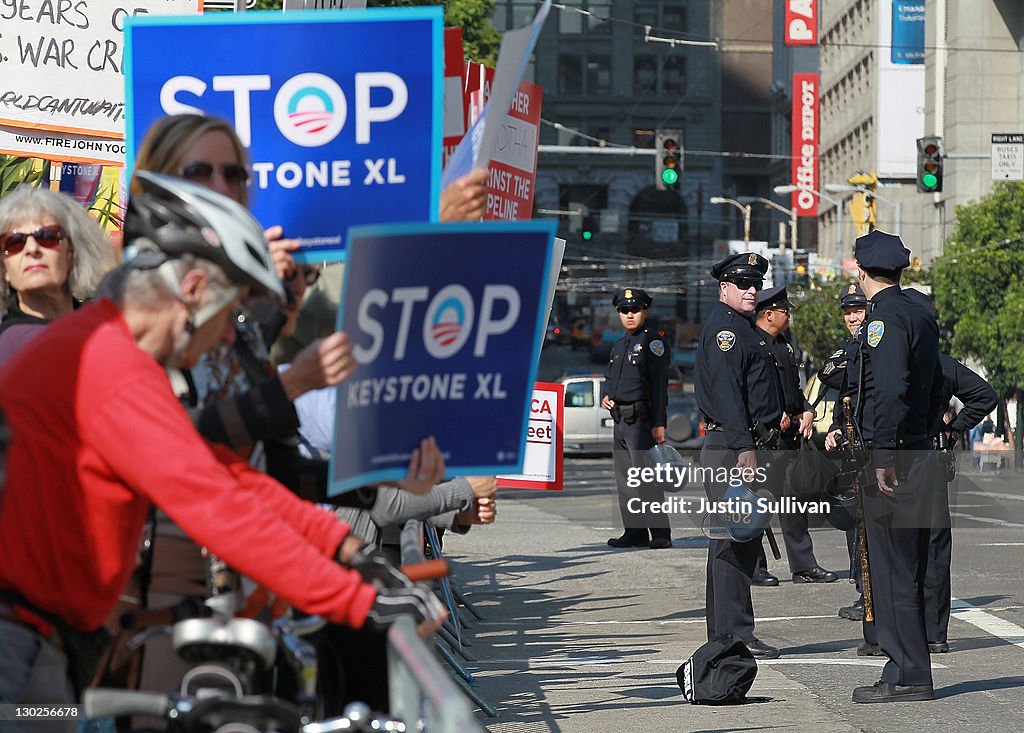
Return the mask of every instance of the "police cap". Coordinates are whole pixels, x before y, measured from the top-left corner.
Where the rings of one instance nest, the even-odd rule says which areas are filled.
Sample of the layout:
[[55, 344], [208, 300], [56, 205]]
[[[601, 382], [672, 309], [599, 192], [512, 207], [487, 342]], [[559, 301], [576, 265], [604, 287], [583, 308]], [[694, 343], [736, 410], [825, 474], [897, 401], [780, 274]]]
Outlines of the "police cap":
[[769, 265], [768, 260], [759, 254], [753, 252], [732, 254], [713, 266], [710, 272], [713, 277], [720, 281], [733, 281], [738, 279], [757, 280], [763, 280]]
[[758, 293], [755, 308], [756, 312], [776, 308], [790, 308], [794, 305], [789, 301], [786, 286], [781, 286], [763, 290]]
[[910, 251], [904, 245], [899, 236], [886, 233], [879, 230], [875, 230], [865, 235], [857, 238], [855, 244], [855, 258], [860, 267], [866, 271], [887, 272], [894, 272], [902, 270], [910, 265]]
[[859, 284], [850, 284], [843, 287], [839, 296], [839, 304], [841, 308], [854, 307], [866, 307], [867, 299], [862, 289]]
[[646, 310], [652, 304], [652, 298], [642, 289], [627, 287], [616, 293], [613, 297], [612, 302], [613, 306], [617, 308], [628, 307], [639, 307]]

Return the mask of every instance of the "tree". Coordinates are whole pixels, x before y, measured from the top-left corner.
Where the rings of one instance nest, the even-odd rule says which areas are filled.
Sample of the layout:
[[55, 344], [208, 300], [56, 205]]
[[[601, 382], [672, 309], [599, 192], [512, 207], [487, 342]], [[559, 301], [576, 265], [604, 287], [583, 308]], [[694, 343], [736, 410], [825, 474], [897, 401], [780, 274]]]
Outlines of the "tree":
[[1018, 465], [1024, 460], [1024, 351], [1019, 330], [1024, 320], [1024, 258], [1021, 253], [1024, 231], [1021, 214], [1024, 210], [1024, 182], [995, 183], [991, 192], [978, 202], [960, 206], [956, 210], [956, 226], [934, 268], [936, 302], [942, 327], [948, 336], [950, 353], [959, 358], [974, 357], [985, 367], [987, 379], [1003, 398], [1016, 398], [1016, 430], [1013, 436]]
[[816, 364], [820, 364], [843, 343], [849, 334], [844, 323], [841, 310], [838, 305], [838, 293], [846, 281], [835, 278], [819, 283], [812, 282], [806, 285], [790, 286], [787, 290], [794, 305], [791, 329], [796, 337], [798, 346], [810, 355]]

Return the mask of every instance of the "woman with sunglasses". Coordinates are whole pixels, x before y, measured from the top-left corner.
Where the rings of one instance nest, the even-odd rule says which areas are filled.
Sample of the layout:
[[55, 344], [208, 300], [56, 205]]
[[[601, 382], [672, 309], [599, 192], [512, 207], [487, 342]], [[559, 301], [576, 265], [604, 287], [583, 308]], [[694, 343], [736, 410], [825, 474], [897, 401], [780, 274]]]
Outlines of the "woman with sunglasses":
[[77, 202], [63, 194], [23, 185], [0, 201], [0, 308], [3, 314], [0, 324], [0, 364], [4, 363], [20, 346], [49, 322], [72, 311], [76, 305], [90, 298], [103, 275], [116, 264], [115, 253], [104, 231]]

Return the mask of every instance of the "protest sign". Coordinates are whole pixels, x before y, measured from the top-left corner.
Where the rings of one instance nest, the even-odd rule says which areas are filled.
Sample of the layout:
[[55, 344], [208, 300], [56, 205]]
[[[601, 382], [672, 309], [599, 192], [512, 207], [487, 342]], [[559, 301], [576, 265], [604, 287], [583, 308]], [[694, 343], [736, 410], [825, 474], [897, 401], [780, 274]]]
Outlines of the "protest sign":
[[122, 33], [127, 18], [148, 15], [194, 15], [202, 9], [200, 0], [39, 0], [35, 2], [9, 1], [0, 3], [0, 124], [37, 131], [48, 130], [88, 136], [120, 139], [124, 137], [124, 81], [122, 77]]
[[422, 8], [224, 14], [187, 19], [131, 19], [125, 32], [129, 161], [152, 123], [166, 114], [201, 113], [229, 119], [252, 158], [250, 205], [255, 216], [266, 226], [281, 224], [286, 237], [300, 240], [299, 263], [343, 260], [347, 226], [398, 221], [433, 221], [437, 219], [442, 146], [442, 9]]
[[434, 435], [447, 464], [447, 475], [494, 475], [522, 470], [531, 396], [547, 313], [545, 309], [555, 224], [550, 221], [506, 223], [400, 224], [352, 229], [337, 326], [351, 337], [357, 370], [339, 387], [329, 491], [337, 494], [369, 483], [405, 478], [411, 451], [425, 438]]
[[444, 32], [444, 61], [445, 67], [444, 90], [443, 147], [442, 165], [444, 165], [461, 140], [466, 128], [463, 89], [463, 82], [465, 71], [465, 61], [461, 28], [446, 28]]
[[125, 141], [69, 133], [44, 130], [32, 131], [16, 127], [0, 126], [0, 154], [86, 164], [97, 164], [123, 166], [125, 159]]
[[532, 218], [538, 149], [542, 94], [542, 87], [522, 80], [513, 99], [511, 107], [500, 125], [493, 156], [490, 162], [487, 201], [484, 220], [516, 220]]
[[524, 468], [520, 474], [499, 475], [497, 479], [499, 488], [514, 488], [556, 490], [563, 490], [564, 384], [537, 382], [534, 387], [531, 402], [529, 424], [527, 430]]

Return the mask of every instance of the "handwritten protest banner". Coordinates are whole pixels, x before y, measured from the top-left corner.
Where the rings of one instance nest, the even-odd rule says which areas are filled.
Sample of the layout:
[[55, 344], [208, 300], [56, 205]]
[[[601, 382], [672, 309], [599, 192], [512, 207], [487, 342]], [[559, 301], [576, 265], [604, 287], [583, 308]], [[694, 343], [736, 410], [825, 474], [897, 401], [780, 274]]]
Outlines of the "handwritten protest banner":
[[123, 34], [126, 18], [150, 15], [190, 15], [202, 11], [201, 0], [4, 0], [0, 4], [0, 124], [38, 131], [57, 131], [79, 135], [121, 139], [124, 135], [124, 80], [122, 76]]

